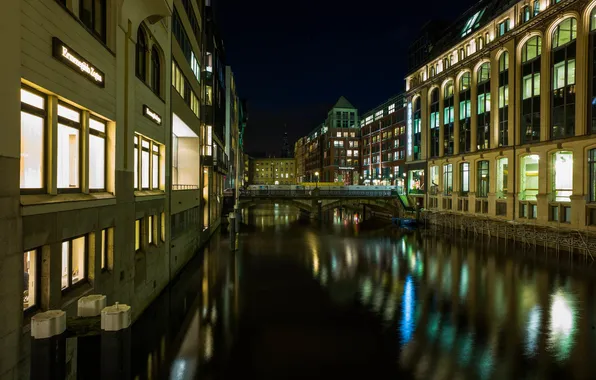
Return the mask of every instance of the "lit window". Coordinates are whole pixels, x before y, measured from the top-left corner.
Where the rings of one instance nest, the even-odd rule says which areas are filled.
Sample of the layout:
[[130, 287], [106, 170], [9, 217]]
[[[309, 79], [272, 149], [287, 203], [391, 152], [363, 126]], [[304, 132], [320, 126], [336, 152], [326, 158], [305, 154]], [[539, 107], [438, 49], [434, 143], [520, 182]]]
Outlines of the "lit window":
[[45, 135], [46, 101], [44, 97], [25, 89], [21, 89], [21, 134], [20, 185], [21, 189], [40, 190], [44, 188], [44, 169]]
[[391, 104], [390, 106], [389, 104], [388, 110], [388, 114], [390, 114], [394, 112], [395, 112], [395, 104]]
[[141, 221], [142, 220], [138, 219], [136, 220], [135, 221], [135, 251], [139, 251], [141, 248]]
[[191, 68], [198, 82], [199, 81], [200, 83], [201, 79], [200, 78], [201, 74], [200, 65], [196, 58], [194, 54], [195, 53], [191, 51]]
[[80, 145], [81, 136], [80, 131], [81, 127], [80, 120], [81, 117], [80, 112], [60, 104], [58, 106], [58, 125], [57, 148], [57, 185], [58, 189], [80, 189]]
[[148, 240], [149, 244], [154, 244], [154, 236], [153, 232], [154, 222], [154, 217], [152, 214], [150, 217], [149, 215], [147, 219], [148, 221]]
[[75, 239], [64, 241], [62, 243], [62, 268], [61, 289], [65, 290], [76, 284], [86, 280], [86, 253], [87, 247], [86, 237], [84, 236]]
[[463, 195], [466, 195], [469, 191], [469, 179], [470, 181], [469, 172], [469, 164], [468, 162], [464, 162], [460, 164], [460, 190]]
[[149, 140], [141, 139], [141, 185], [142, 189], [149, 189], [150, 185], [150, 153], [149, 147], [150, 149], [150, 144]]
[[178, 93], [184, 98], [185, 96], [185, 87], [184, 83], [185, 79], [180, 69], [174, 60], [173, 62], [172, 60], [172, 84]]
[[570, 198], [572, 194], [573, 186], [573, 156], [571, 152], [557, 152], [553, 154], [553, 164], [552, 181], [554, 196], [555, 196], [554, 200], [558, 202], [570, 202]]
[[534, 96], [540, 96], [540, 73], [535, 73], [525, 76], [523, 79], [523, 99], [528, 99]]
[[488, 197], [489, 185], [489, 161], [480, 161], [477, 165], [477, 187], [476, 196], [482, 198]]
[[553, 34], [553, 49], [564, 45], [572, 41], [574, 41], [577, 35], [576, 26], [577, 23], [575, 18], [568, 18], [558, 24]]
[[25, 251], [23, 256], [24, 262], [24, 277], [23, 300], [23, 310], [31, 309], [38, 304], [38, 276], [39, 272], [38, 265], [38, 250]]
[[536, 196], [538, 193], [539, 171], [539, 155], [528, 155], [523, 157], [522, 156], [521, 169], [521, 185], [520, 183], [521, 194], [520, 198], [523, 200], [536, 200]]
[[139, 153], [138, 147], [139, 141], [139, 137], [135, 135], [134, 138], [134, 189], [138, 189], [138, 181], [139, 177], [138, 166], [138, 151]]
[[89, 189], [94, 190], [105, 190], [106, 164], [106, 123], [90, 117], [89, 122]]
[[541, 55], [541, 38], [537, 36], [534, 36], [527, 41], [522, 48], [522, 63], [524, 63], [534, 59]]
[[337, 132], [336, 135], [336, 137], [342, 137], [342, 133], [341, 132]]
[[491, 99], [490, 92], [489, 92], [482, 94], [478, 95], [478, 114], [482, 114], [486, 112], [490, 112], [491, 107], [490, 106]]
[[510, 22], [509, 17], [498, 24], [497, 33], [498, 36], [501, 36], [508, 32], [510, 27]]
[[488, 63], [483, 63], [478, 70], [478, 83], [481, 83], [489, 80], [490, 78], [490, 64]]
[[496, 193], [498, 198], [503, 199], [507, 198], [508, 186], [508, 158], [500, 158], [497, 162], [497, 172]]
[[159, 189], [160, 185], [160, 146], [154, 142], [152, 145], [152, 189]]
[[208, 105], [212, 105], [213, 103], [213, 88], [210, 86], [206, 86], [206, 93], [205, 104]]
[[452, 194], [453, 188], [453, 173], [452, 164], [447, 164], [443, 166], [443, 189], [444, 195], [448, 196]]
[[464, 27], [462, 31], [461, 36], [463, 37], [469, 34], [474, 29], [478, 27], [480, 23], [481, 18], [485, 10], [486, 9], [482, 9], [474, 14], [473, 16], [469, 18]]

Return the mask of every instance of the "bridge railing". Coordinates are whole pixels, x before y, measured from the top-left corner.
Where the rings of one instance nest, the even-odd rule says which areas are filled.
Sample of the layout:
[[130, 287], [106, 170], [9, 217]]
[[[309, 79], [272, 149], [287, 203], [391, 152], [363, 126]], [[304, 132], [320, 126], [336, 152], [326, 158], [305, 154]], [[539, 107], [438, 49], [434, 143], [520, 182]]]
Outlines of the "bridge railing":
[[314, 190], [304, 189], [281, 190], [275, 189], [259, 189], [257, 190], [243, 190], [240, 195], [244, 197], [290, 197], [294, 198], [298, 197], [317, 198], [335, 198], [339, 197], [343, 198], [358, 197], [364, 197], [373, 198], [378, 197], [387, 198], [394, 195], [390, 189], [376, 190], [352, 190], [312, 189]]

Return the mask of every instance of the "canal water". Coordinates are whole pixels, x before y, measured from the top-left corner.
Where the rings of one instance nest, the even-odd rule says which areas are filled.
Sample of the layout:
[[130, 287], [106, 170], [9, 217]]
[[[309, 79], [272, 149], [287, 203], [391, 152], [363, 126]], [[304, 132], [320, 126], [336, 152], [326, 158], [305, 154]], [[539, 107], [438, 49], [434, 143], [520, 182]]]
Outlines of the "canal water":
[[[217, 236], [206, 250], [195, 259], [166, 293], [167, 302], [161, 299], [133, 327], [133, 337], [136, 347], [133, 363], [135, 378], [208, 379], [248, 378], [269, 379], [342, 378], [463, 379], [594, 379], [596, 358], [596, 271], [586, 265], [570, 264], [563, 254], [556, 260], [545, 260], [543, 252], [524, 251], [502, 241], [460, 240], [449, 237], [391, 229], [374, 220], [361, 220], [357, 214], [334, 212], [322, 223], [302, 219], [298, 210], [282, 205], [266, 205], [244, 210], [244, 220], [236, 252], [230, 252], [227, 235]], [[158, 329], [161, 334], [147, 333]]]

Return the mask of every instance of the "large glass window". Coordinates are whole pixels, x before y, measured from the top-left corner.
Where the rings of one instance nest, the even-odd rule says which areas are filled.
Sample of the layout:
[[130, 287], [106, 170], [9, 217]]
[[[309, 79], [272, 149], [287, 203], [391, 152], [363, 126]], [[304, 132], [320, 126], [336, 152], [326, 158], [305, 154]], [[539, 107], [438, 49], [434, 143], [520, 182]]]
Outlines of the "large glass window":
[[59, 103], [58, 107], [57, 156], [57, 188], [62, 191], [76, 190], [80, 189], [80, 171], [81, 123], [81, 114], [79, 111]]
[[504, 199], [507, 197], [508, 187], [508, 158], [504, 157], [497, 160], [497, 171], [496, 192], [497, 198]]
[[425, 181], [424, 174], [424, 170], [412, 170], [407, 174], [409, 174], [408, 193], [411, 194], [420, 194], [424, 193], [424, 187]]
[[437, 195], [439, 191], [439, 167], [437, 166], [431, 166], [430, 169], [430, 194], [433, 195]]
[[539, 156], [535, 154], [523, 156], [521, 160], [520, 183], [521, 192], [520, 197], [521, 200], [536, 200], [536, 195], [538, 194], [539, 172]]
[[102, 42], [106, 43], [106, 0], [80, 0], [79, 5], [79, 15], [81, 22], [99, 38]]
[[479, 150], [488, 149], [490, 145], [490, 122], [491, 100], [490, 77], [490, 63], [485, 63], [480, 66], [477, 73], [478, 83], [478, 100], [477, 111], [478, 115], [477, 124], [477, 149]]
[[151, 54], [151, 65], [152, 63], [151, 72], [151, 87], [154, 92], [159, 96], [161, 93], [161, 67], [160, 54], [157, 47], [153, 46]]
[[596, 149], [591, 149], [588, 153], [588, 161], [589, 183], [589, 202], [596, 202]]
[[466, 72], [460, 77], [459, 90], [459, 101], [460, 99], [459, 108], [459, 149], [460, 153], [469, 152], [471, 149], [471, 91], [470, 87], [471, 83], [471, 76], [470, 72]]
[[453, 189], [453, 168], [452, 164], [447, 164], [443, 166], [443, 191], [444, 195], [448, 196], [452, 195]]
[[142, 189], [149, 189], [150, 185], [150, 144], [149, 140], [141, 139], [141, 185]]
[[454, 152], [454, 116], [453, 118], [454, 109], [453, 82], [454, 81], [449, 81], [444, 88], [444, 118], [443, 122], [444, 126], [444, 136], [443, 134], [444, 141], [444, 155], [452, 155]]
[[138, 166], [139, 167], [138, 163], [139, 147], [139, 137], [135, 135], [134, 138], [134, 154], [133, 152], [134, 158], [134, 189], [138, 189], [139, 188], [138, 184], [139, 176]]
[[86, 267], [87, 247], [86, 236], [73, 239], [62, 242], [62, 272], [61, 287], [63, 291], [66, 290], [72, 286], [86, 280], [87, 276]]
[[489, 188], [489, 161], [479, 161], [477, 165], [477, 183], [476, 196], [480, 198], [485, 198], [488, 196]]
[[147, 77], [146, 75], [147, 61], [146, 63], [148, 47], [147, 42], [147, 38], [142, 26], [139, 26], [137, 33], [137, 40], [135, 56], [136, 64], [136, 74], [141, 80], [145, 81]]
[[557, 25], [553, 33], [553, 48], [552, 55], [553, 69], [551, 105], [551, 139], [575, 136], [575, 69], [576, 47], [575, 39], [576, 37], [576, 22], [575, 18], [567, 18]]
[[573, 189], [573, 154], [569, 152], [560, 151], [562, 152], [557, 152], [552, 155], [553, 162], [552, 173], [552, 181], [554, 197], [554, 200], [558, 202], [569, 202]]
[[21, 117], [20, 184], [20, 189], [35, 190], [42, 191], [45, 186], [44, 174], [45, 134], [46, 106], [46, 98], [32, 90], [21, 88]]
[[498, 141], [498, 146], [508, 146], [508, 106], [509, 94], [508, 87], [509, 75], [508, 71], [509, 63], [509, 56], [507, 52], [503, 52], [499, 58], [499, 87], [498, 96], [499, 94], [498, 105], [499, 108], [498, 113], [499, 120]]
[[522, 90], [521, 113], [521, 120], [520, 137], [522, 143], [528, 143], [540, 141], [540, 86], [541, 38], [536, 35], [527, 41], [522, 48]]
[[39, 254], [38, 250], [25, 251], [23, 256], [24, 264], [24, 276], [23, 299], [23, 310], [30, 309], [38, 305], [38, 285], [39, 273], [38, 262]]
[[154, 143], [152, 146], [152, 188], [155, 189], [159, 189], [160, 179], [160, 146]]
[[460, 194], [463, 196], [467, 195], [469, 191], [470, 183], [469, 168], [469, 164], [468, 162], [464, 162], [460, 164]]
[[590, 35], [589, 33], [590, 48], [589, 54], [590, 59], [588, 65], [590, 71], [588, 81], [590, 88], [590, 95], [588, 99], [589, 104], [588, 111], [589, 109], [588, 132], [592, 134], [596, 133], [596, 7], [594, 7], [591, 12], [590, 17]]
[[422, 142], [421, 133], [421, 102], [420, 97], [417, 97], [414, 102], [413, 111], [414, 109], [413, 116], [413, 121], [412, 125], [413, 129], [412, 133], [413, 135], [413, 156], [414, 160], [421, 159], [421, 146]]
[[106, 152], [107, 148], [106, 141], [106, 123], [94, 118], [89, 118], [89, 190], [105, 190], [106, 166]]
[[[162, 145], [143, 137], [139, 135], [134, 135], [134, 186], [135, 190], [146, 190], [150, 189], [157, 190], [161, 189], [161, 153]], [[177, 141], [173, 138], [173, 146]], [[139, 141], [141, 145], [139, 151]], [[173, 175], [175, 178], [175, 171]]]
[[439, 113], [439, 88], [435, 88], [431, 91], [430, 100], [430, 157], [438, 157], [439, 153], [439, 145], [440, 133], [439, 124], [440, 120]]

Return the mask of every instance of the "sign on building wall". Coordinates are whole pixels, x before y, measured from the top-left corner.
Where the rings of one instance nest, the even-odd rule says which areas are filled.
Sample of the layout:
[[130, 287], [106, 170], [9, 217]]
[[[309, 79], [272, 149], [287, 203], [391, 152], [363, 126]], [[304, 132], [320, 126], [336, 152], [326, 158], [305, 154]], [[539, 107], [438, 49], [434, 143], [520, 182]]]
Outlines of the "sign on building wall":
[[161, 125], [162, 121], [162, 120], [161, 116], [146, 105], [143, 105], [143, 115], [158, 125]]
[[408, 100], [407, 107], [407, 155], [411, 160], [412, 152], [413, 139], [412, 124], [412, 117], [413, 119], [412, 110], [412, 102]]
[[105, 88], [105, 77], [104, 73], [68, 46], [57, 37], [52, 37], [52, 44], [53, 48], [52, 51], [53, 57], [101, 88]]

